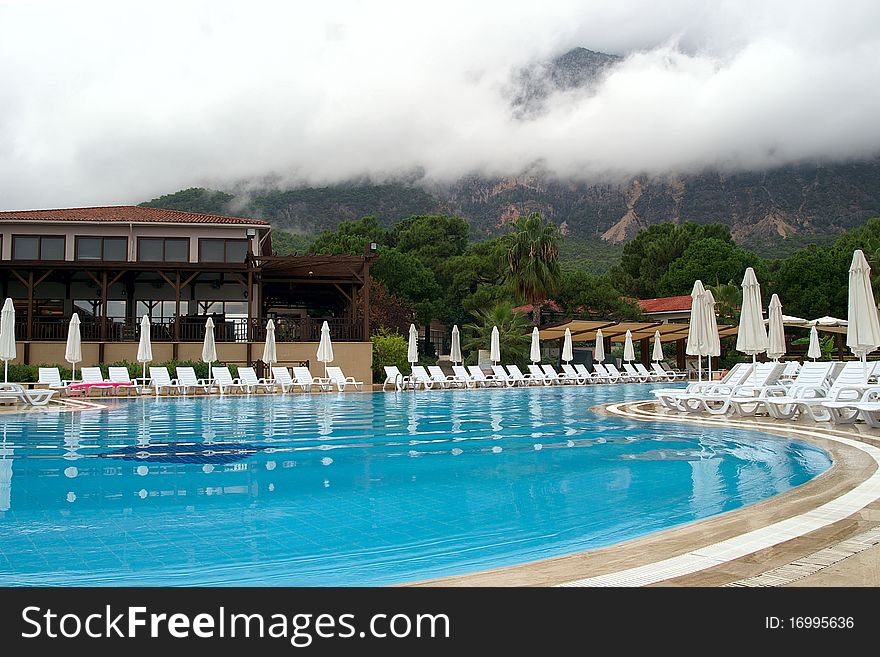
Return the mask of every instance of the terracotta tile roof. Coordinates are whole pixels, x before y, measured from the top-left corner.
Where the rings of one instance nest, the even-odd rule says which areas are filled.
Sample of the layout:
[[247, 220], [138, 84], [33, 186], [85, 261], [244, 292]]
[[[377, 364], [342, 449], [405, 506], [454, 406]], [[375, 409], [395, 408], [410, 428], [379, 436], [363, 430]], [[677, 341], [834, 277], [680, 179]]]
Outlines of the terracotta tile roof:
[[0, 221], [65, 221], [157, 223], [187, 223], [253, 225], [268, 226], [269, 222], [257, 219], [243, 218], [134, 206], [106, 206], [97, 207], [13, 211], [0, 211]]
[[644, 313], [648, 313], [686, 311], [690, 311], [691, 307], [691, 295], [683, 295], [677, 296], [638, 300], [638, 303]]

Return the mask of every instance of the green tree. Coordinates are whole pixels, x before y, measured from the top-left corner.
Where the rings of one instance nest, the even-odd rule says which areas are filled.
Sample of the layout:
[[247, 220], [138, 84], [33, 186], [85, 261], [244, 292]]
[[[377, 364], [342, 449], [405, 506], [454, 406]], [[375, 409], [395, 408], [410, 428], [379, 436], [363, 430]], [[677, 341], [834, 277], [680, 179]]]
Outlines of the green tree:
[[447, 215], [420, 215], [410, 217], [396, 224], [390, 234], [389, 243], [400, 251], [414, 254], [427, 266], [437, 272], [443, 260], [464, 254], [468, 243], [468, 224], [462, 217]]
[[558, 258], [559, 230], [555, 224], [544, 221], [538, 212], [517, 219], [513, 233], [508, 236], [507, 271], [507, 278], [513, 292], [517, 297], [534, 304], [533, 321], [538, 325], [540, 318], [540, 311], [537, 305], [546, 299], [556, 291], [560, 271]]
[[407, 358], [408, 342], [399, 333], [386, 329], [381, 329], [371, 337], [373, 361], [372, 366], [374, 382], [381, 382], [385, 380], [384, 365], [394, 365], [404, 374], [409, 374], [410, 368]]
[[335, 231], [324, 231], [315, 239], [310, 248], [310, 252], [319, 255], [363, 255], [368, 244], [375, 243], [380, 246], [386, 244], [388, 240], [388, 233], [379, 223], [376, 216], [367, 216], [358, 220], [341, 222]]
[[604, 319], [623, 320], [638, 320], [643, 317], [640, 307], [633, 300], [623, 296], [613, 284], [608, 276], [599, 276], [582, 270], [562, 271], [557, 292], [553, 298], [568, 315], [586, 315]]
[[229, 206], [234, 197], [230, 194], [220, 191], [201, 188], [191, 188], [162, 196], [140, 204], [140, 206], [209, 214], [229, 215]]
[[719, 324], [733, 325], [738, 324], [742, 303], [742, 290], [736, 282], [732, 281], [726, 283], [720, 283], [713, 285], [706, 285], [706, 288], [711, 291], [716, 303], [715, 309]]
[[695, 280], [700, 279], [706, 284], [732, 280], [741, 280], [746, 268], [758, 266], [759, 259], [755, 254], [742, 248], [731, 242], [715, 238], [704, 238], [690, 243], [679, 258], [672, 262], [666, 273], [661, 276], [657, 289], [661, 295], [683, 295], [691, 292]]
[[442, 297], [437, 318], [449, 324], [460, 324], [468, 321], [472, 312], [480, 308], [493, 306], [498, 301], [511, 296], [510, 291], [504, 280], [506, 261], [507, 247], [503, 236], [471, 245], [464, 255], [453, 256], [444, 260], [440, 263], [437, 279], [442, 291]]
[[826, 315], [846, 318], [848, 299], [848, 271], [853, 254], [848, 247], [842, 249], [836, 245], [831, 247], [819, 247], [812, 245], [794, 253], [789, 257], [780, 262], [774, 274], [768, 292], [779, 294], [785, 313], [811, 319]]
[[308, 250], [310, 237], [282, 229], [274, 229], [271, 233], [272, 249], [274, 255], [285, 256], [304, 253]]
[[414, 304], [419, 321], [424, 323], [429, 321], [434, 317], [438, 300], [440, 296], [440, 289], [432, 270], [425, 266], [419, 258], [410, 253], [405, 253], [393, 248], [385, 248], [379, 250], [379, 256], [372, 268], [372, 275], [384, 284], [390, 294], [408, 300]]
[[530, 323], [523, 313], [513, 312], [511, 304], [502, 302], [490, 308], [480, 309], [474, 313], [475, 321], [465, 325], [462, 346], [464, 350], [474, 351], [480, 349], [490, 350], [492, 328], [497, 326], [499, 331], [499, 341], [502, 359], [506, 363], [523, 364], [526, 360], [530, 343], [529, 333]]
[[639, 231], [635, 238], [624, 246], [619, 265], [612, 268], [611, 273], [616, 283], [623, 292], [638, 298], [653, 298], [661, 295], [659, 284], [662, 277], [674, 262], [680, 258], [691, 243], [701, 239], [714, 238], [733, 245], [728, 226], [720, 224], [709, 224], [703, 225], [687, 222], [680, 225], [668, 223], [652, 225]]

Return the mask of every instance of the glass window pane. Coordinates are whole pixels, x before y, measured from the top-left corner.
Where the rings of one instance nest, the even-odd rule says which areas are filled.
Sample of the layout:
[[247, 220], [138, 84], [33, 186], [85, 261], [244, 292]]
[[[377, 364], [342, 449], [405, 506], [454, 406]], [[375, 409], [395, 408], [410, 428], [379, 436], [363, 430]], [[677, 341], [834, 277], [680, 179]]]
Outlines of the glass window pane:
[[101, 238], [85, 237], [76, 237], [76, 258], [79, 260], [101, 260]]
[[41, 237], [41, 252], [40, 256], [42, 260], [65, 260], [65, 255], [64, 251], [65, 241], [63, 237]]
[[39, 238], [35, 237], [13, 236], [13, 258], [21, 260], [35, 260], [39, 259]]
[[155, 238], [141, 238], [139, 241], [139, 260], [143, 261], [156, 262], [162, 261], [163, 257], [163, 246], [164, 240]]
[[212, 239], [200, 239], [201, 258], [200, 262], [224, 262], [224, 240]]
[[122, 300], [107, 300], [107, 316], [112, 319], [123, 319], [125, 316], [126, 302]]
[[224, 310], [226, 315], [247, 315], [247, 302], [242, 301], [240, 302], [225, 302], [225, 306]]
[[230, 240], [226, 242], [226, 262], [233, 263], [243, 263], [246, 257], [248, 244], [246, 240]]
[[127, 249], [128, 243], [127, 238], [104, 238], [103, 251], [103, 260], [117, 262], [127, 260]]
[[165, 239], [165, 261], [170, 262], [187, 262], [189, 259], [189, 241], [186, 239]]

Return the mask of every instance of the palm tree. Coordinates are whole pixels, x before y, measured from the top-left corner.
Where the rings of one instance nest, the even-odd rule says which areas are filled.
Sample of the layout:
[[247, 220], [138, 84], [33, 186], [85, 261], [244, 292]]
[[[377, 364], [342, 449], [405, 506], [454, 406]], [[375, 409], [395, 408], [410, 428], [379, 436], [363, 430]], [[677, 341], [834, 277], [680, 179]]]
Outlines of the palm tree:
[[529, 333], [530, 325], [525, 315], [512, 311], [512, 304], [502, 302], [491, 308], [481, 309], [473, 313], [476, 321], [465, 325], [464, 330], [463, 349], [473, 351], [480, 349], [490, 349], [492, 327], [497, 326], [499, 330], [501, 355], [505, 361], [521, 364], [525, 363], [530, 343]]
[[538, 325], [540, 321], [540, 311], [538, 304], [555, 292], [560, 273], [558, 257], [558, 244], [560, 236], [557, 226], [552, 223], [544, 221], [539, 213], [533, 213], [518, 219], [513, 232], [508, 238], [509, 242], [506, 277], [512, 288], [514, 294], [532, 304], [534, 325]]
[[719, 283], [713, 286], [707, 286], [712, 293], [716, 303], [716, 312], [719, 318], [721, 324], [732, 325], [737, 324], [742, 302], [742, 292], [740, 288], [733, 280], [727, 283]]

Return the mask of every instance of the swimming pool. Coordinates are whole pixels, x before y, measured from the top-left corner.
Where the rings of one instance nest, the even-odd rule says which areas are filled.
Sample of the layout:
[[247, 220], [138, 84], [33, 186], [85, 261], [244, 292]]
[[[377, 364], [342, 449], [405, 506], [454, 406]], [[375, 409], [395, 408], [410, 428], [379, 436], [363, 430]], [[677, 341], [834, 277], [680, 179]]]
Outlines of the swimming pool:
[[373, 585], [406, 582], [524, 562], [611, 544], [754, 503], [808, 481], [831, 466], [827, 453], [809, 444], [749, 431], [633, 421], [594, 414], [591, 405], [647, 397], [649, 385], [625, 385], [383, 394], [330, 394], [118, 401], [107, 410], [0, 416], [0, 585]]

